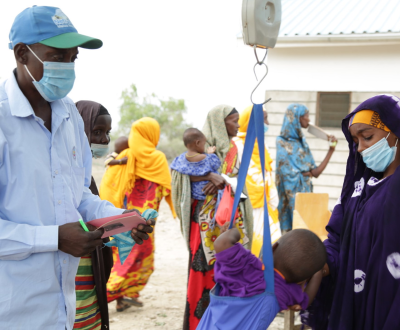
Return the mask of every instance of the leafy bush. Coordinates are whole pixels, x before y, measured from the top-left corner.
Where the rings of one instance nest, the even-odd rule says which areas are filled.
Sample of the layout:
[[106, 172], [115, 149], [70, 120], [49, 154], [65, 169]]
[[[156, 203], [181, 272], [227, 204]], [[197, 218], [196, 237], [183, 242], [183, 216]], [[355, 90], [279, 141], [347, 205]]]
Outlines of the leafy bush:
[[153, 94], [140, 99], [136, 87], [133, 83], [130, 87], [122, 92], [121, 98], [123, 102], [120, 108], [120, 114], [121, 118], [118, 125], [118, 130], [116, 134], [112, 134], [114, 139], [122, 135], [129, 136], [130, 129], [133, 122], [144, 117], [151, 117], [159, 122], [161, 129], [161, 134], [158, 149], [164, 152], [170, 163], [175, 157], [184, 152], [185, 148], [182, 140], [182, 136], [185, 129], [192, 126], [186, 122], [184, 116], [188, 112], [184, 100], [171, 98], [164, 100]]

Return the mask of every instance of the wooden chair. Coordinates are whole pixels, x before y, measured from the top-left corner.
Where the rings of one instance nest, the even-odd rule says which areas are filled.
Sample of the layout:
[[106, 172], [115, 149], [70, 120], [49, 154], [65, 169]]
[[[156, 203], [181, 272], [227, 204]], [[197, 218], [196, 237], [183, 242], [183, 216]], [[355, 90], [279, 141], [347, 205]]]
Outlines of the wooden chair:
[[328, 208], [329, 200], [329, 195], [325, 193], [296, 193], [295, 208], [293, 215], [293, 229], [305, 228], [310, 230], [320, 237], [323, 242], [327, 238], [327, 232], [325, 228], [331, 216], [331, 213]]
[[[293, 213], [293, 229], [298, 229], [302, 228], [310, 230], [320, 237], [323, 242], [327, 238], [327, 232], [325, 228], [330, 218], [331, 214], [328, 208], [329, 198], [329, 194], [307, 193], [297, 193], [295, 201], [295, 209]], [[284, 311], [284, 330], [289, 330], [310, 329], [309, 327], [300, 325], [294, 325], [294, 321], [295, 313], [292, 311]]]

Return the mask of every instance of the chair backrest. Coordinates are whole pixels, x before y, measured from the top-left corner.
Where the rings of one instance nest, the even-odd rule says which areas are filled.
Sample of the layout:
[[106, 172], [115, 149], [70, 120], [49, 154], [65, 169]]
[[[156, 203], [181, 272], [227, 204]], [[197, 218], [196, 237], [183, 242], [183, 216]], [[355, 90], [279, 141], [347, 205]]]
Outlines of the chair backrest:
[[326, 193], [297, 193], [295, 201], [295, 210], [293, 216], [293, 229], [305, 228], [310, 230], [320, 237], [323, 241], [327, 236], [327, 232], [325, 228], [328, 223], [331, 213], [328, 208], [329, 199], [329, 195]]

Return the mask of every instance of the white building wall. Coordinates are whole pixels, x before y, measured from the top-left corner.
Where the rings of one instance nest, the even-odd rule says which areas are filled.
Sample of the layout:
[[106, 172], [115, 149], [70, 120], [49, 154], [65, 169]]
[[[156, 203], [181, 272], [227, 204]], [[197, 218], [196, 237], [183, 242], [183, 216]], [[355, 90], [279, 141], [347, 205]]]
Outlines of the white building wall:
[[[317, 103], [317, 91], [266, 91], [266, 98], [272, 97], [272, 100], [266, 104], [270, 126], [267, 142], [272, 158], [276, 160], [276, 138], [280, 133], [281, 128], [285, 111], [291, 103], [301, 103], [309, 108], [311, 121], [315, 122], [315, 118]], [[335, 135], [339, 140], [339, 142], [329, 164], [323, 173], [318, 179], [313, 178], [314, 192], [319, 193], [329, 193], [329, 208], [332, 210], [337, 200], [340, 195], [345, 173], [348, 154], [348, 144], [341, 130], [342, 129], [324, 129], [329, 133]], [[304, 130], [306, 138], [318, 166], [325, 157], [329, 147], [326, 141], [320, 140], [309, 134]], [[355, 109], [361, 102], [377, 94], [381, 94], [383, 92], [352, 92], [351, 101], [351, 111]], [[387, 93], [400, 95], [400, 92], [387, 92]], [[275, 171], [275, 160], [272, 167]]]
[[266, 90], [292, 90], [315, 91], [381, 91], [400, 90], [400, 44], [375, 44], [359, 46], [352, 44], [345, 46], [331, 46], [327, 45], [307, 47], [290, 47], [278, 43], [276, 48], [269, 51], [267, 63], [269, 68], [269, 72], [264, 86]]

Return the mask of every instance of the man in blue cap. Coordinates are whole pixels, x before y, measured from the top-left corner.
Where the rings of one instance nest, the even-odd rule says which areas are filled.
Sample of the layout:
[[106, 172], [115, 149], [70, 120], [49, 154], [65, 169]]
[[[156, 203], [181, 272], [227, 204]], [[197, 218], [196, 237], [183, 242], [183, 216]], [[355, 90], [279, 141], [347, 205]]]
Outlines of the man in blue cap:
[[[81, 217], [85, 222], [93, 219], [116, 215], [126, 212], [92, 194], [89, 189], [91, 178], [91, 150], [84, 132], [83, 122], [73, 102], [66, 97], [71, 90], [75, 81], [74, 63], [78, 54], [78, 47], [96, 49], [102, 46], [101, 40], [79, 34], [68, 18], [59, 8], [34, 6], [25, 10], [16, 17], [10, 33], [10, 48], [14, 51], [17, 67], [8, 80], [0, 84], [0, 302], [0, 329], [22, 329], [59, 330], [72, 329], [75, 316], [75, 277], [80, 257], [89, 253], [102, 244], [102, 230], [85, 232], [78, 221]], [[131, 234], [135, 241], [141, 244], [152, 230], [153, 220], [149, 220], [147, 225], [134, 229]]]

